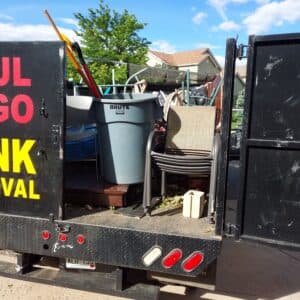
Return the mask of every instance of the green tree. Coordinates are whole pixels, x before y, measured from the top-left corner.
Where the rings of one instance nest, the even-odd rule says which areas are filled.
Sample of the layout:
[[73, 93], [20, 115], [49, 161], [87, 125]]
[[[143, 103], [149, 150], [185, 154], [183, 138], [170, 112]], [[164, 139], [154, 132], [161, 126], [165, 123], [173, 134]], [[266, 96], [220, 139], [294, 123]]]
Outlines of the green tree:
[[235, 100], [235, 108], [240, 108], [240, 109], [244, 107], [245, 93], [245, 88], [241, 90], [237, 96]]
[[[240, 128], [242, 125], [243, 115], [243, 111], [233, 111], [232, 114], [232, 121], [231, 128], [234, 129]], [[246, 89], [242, 89], [237, 96], [234, 101], [234, 108], [238, 109], [242, 109], [244, 108], [245, 90]]]
[[[115, 74], [116, 82], [123, 83], [126, 81], [126, 64], [116, 64], [112, 62], [117, 62], [141, 64], [145, 64], [147, 60], [146, 56], [150, 42], [145, 38], [139, 37], [138, 32], [144, 28], [147, 24], [139, 22], [134, 15], [125, 10], [121, 13], [111, 9], [101, 0], [97, 9], [89, 9], [86, 17], [80, 13], [73, 14], [78, 21], [79, 29], [75, 32], [80, 38], [84, 56], [88, 58], [88, 63], [97, 84], [106, 84], [111, 83], [112, 69], [115, 68]], [[77, 78], [78, 77], [68, 63], [68, 77]]]

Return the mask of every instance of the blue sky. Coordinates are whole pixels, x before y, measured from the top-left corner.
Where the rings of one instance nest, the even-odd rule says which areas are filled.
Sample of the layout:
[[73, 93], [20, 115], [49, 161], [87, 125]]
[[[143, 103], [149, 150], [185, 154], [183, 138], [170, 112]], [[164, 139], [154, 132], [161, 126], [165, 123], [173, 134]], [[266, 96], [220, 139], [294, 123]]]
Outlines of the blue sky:
[[[209, 47], [222, 64], [224, 59], [226, 38], [239, 36], [239, 42], [246, 43], [249, 34], [272, 34], [277, 33], [300, 32], [300, 0], [178, 0], [160, 0], [144, 1], [122, 0], [106, 0], [105, 2], [112, 8], [118, 11], [126, 9], [133, 13], [142, 22], [148, 23], [146, 28], [139, 34], [152, 42], [151, 48], [159, 51], [170, 52], [188, 50], [204, 47]], [[0, 40], [51, 40], [56, 39], [55, 35], [43, 13], [44, 9], [47, 8], [59, 27], [68, 37], [75, 38], [72, 30], [77, 28], [73, 13], [78, 12], [86, 14], [88, 8], [94, 8], [98, 6], [98, 0], [74, 0], [70, 1], [56, 0], [28, 0], [24, 1], [16, 0], [2, 1], [0, 3]]]

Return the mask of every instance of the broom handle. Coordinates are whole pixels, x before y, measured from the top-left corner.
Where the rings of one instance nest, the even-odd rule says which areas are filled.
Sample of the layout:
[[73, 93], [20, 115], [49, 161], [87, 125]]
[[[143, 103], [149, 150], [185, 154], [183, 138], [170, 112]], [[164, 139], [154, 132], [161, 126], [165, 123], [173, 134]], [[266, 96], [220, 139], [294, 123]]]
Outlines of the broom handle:
[[[67, 47], [66, 46], [67, 55], [71, 62], [79, 74], [80, 74], [84, 81], [90, 89], [92, 89], [91, 85], [86, 75], [81, 69], [76, 59], [71, 50]], [[50, 15], [46, 9], [45, 12], [44, 12], [48, 19], [54, 30], [57, 34], [61, 41], [65, 41], [64, 37], [63, 36], [58, 29]]]

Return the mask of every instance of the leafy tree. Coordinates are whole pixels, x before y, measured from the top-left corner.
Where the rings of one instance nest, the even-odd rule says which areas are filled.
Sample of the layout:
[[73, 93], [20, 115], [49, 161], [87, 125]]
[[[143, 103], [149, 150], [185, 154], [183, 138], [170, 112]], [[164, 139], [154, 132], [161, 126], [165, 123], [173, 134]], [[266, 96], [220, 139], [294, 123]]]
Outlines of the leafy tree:
[[245, 88], [241, 90], [237, 96], [237, 98], [235, 100], [235, 108], [243, 108], [244, 106], [245, 92]]
[[[232, 113], [232, 121], [231, 128], [234, 129], [241, 128], [243, 119], [243, 112], [241, 111], [235, 111], [233, 112]], [[244, 89], [242, 90], [241, 90], [234, 101], [234, 108], [241, 109], [245, 108], [244, 107], [245, 91], [245, 89]]]
[[[78, 21], [79, 29], [75, 32], [81, 39], [81, 43], [84, 56], [88, 58], [89, 66], [97, 84], [104, 84], [111, 83], [111, 79], [112, 69], [115, 68], [115, 74], [116, 82], [125, 83], [127, 73], [126, 64], [116, 64], [112, 61], [128, 63], [145, 64], [147, 59], [146, 56], [150, 42], [146, 39], [139, 36], [138, 32], [143, 29], [146, 25], [145, 23], [140, 23], [134, 15], [125, 10], [121, 13], [111, 9], [101, 0], [97, 9], [89, 9], [86, 17], [80, 13], [73, 14]], [[75, 71], [68, 64], [69, 77], [78, 78]]]

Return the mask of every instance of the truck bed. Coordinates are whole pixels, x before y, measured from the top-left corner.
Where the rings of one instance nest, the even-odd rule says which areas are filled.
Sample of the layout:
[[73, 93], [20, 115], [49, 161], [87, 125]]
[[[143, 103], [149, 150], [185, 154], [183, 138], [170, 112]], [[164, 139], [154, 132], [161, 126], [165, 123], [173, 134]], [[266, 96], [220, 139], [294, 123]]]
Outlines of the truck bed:
[[[85, 225], [104, 226], [110, 228], [119, 228], [138, 231], [171, 235], [194, 237], [198, 239], [202, 237], [206, 239], [211, 237], [215, 237], [215, 224], [209, 224], [209, 220], [206, 217], [198, 219], [186, 218], [182, 216], [182, 207], [172, 208], [157, 208], [151, 212], [151, 216], [144, 216], [144, 212], [142, 206], [142, 189], [138, 184], [133, 189], [126, 191], [126, 199], [124, 202], [127, 206], [114, 209], [108, 209], [104, 204], [102, 197], [102, 189], [103, 183], [97, 181], [95, 170], [95, 163], [87, 161], [85, 162], [67, 164], [65, 167], [66, 178], [65, 185], [65, 190], [66, 202], [64, 208], [64, 220], [74, 223]], [[120, 190], [120, 186], [115, 185], [103, 194], [108, 199], [113, 197], [109, 197], [113, 190]], [[91, 193], [97, 201], [91, 201], [90, 197]], [[125, 193], [124, 191], [119, 194]]]
[[112, 228], [119, 228], [152, 233], [162, 233], [170, 235], [186, 236], [198, 238], [202, 237], [206, 239], [210, 237], [219, 238], [215, 236], [215, 228], [214, 224], [209, 224], [208, 218], [206, 217], [198, 219], [186, 218], [182, 216], [181, 208], [168, 213], [160, 213], [155, 210], [151, 216], [145, 216], [141, 218], [128, 216], [118, 213], [118, 210], [105, 209], [101, 208], [88, 211], [85, 207], [79, 208], [75, 206], [70, 206], [66, 211], [65, 219], [70, 222], [81, 224], [106, 226]]

